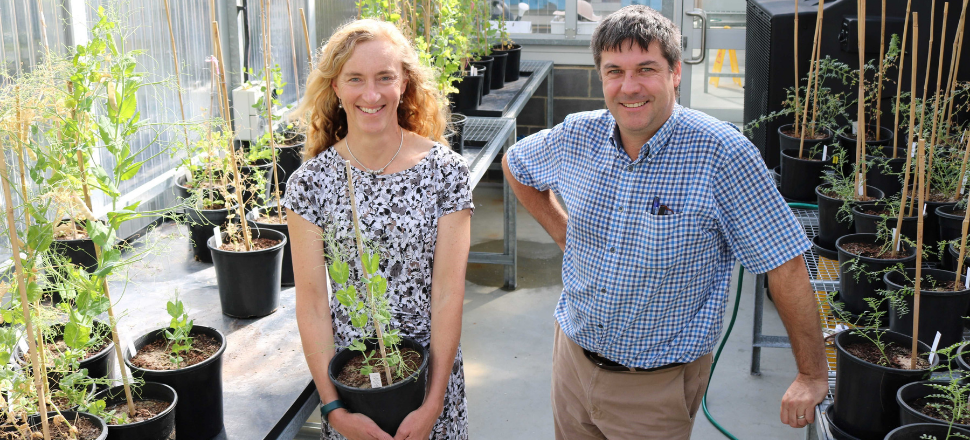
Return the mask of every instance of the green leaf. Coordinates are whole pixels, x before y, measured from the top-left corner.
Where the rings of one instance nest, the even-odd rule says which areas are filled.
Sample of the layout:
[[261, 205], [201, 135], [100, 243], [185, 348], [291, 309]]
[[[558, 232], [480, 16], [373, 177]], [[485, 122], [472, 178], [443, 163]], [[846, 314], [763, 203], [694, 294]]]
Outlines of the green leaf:
[[367, 317], [366, 313], [352, 313], [351, 322], [353, 326], [357, 328], [361, 328], [361, 329], [365, 327], [368, 321], [368, 317]]
[[[121, 120], [127, 120], [131, 118], [134, 114], [136, 109], [136, 104], [137, 102], [135, 96], [129, 96], [124, 98], [120, 101], [121, 103], [119, 108], [117, 117]], [[118, 94], [118, 99], [122, 99], [121, 94]]]
[[68, 322], [64, 328], [64, 342], [71, 348], [79, 349], [85, 346], [90, 340], [90, 334], [91, 328], [88, 326], [84, 326], [75, 322]]
[[376, 275], [371, 278], [370, 286], [372, 294], [380, 296], [384, 295], [386, 293], [388, 284], [386, 279], [380, 275]]
[[351, 309], [356, 301], [356, 289], [352, 286], [348, 286], [335, 292], [335, 295], [338, 300], [338, 302], [349, 309]]
[[367, 274], [375, 274], [379, 269], [380, 258], [378, 254], [364, 253], [363, 258], [364, 269]]
[[120, 181], [125, 181], [130, 179], [134, 177], [140, 169], [145, 162], [140, 160], [139, 162], [135, 162], [128, 167], [120, 177]]
[[366, 346], [362, 341], [358, 340], [354, 340], [350, 345], [348, 348], [351, 350], [355, 351], [362, 352], [366, 351]]
[[85, 229], [88, 235], [98, 246], [104, 248], [114, 243], [115, 232], [104, 223], [96, 221], [87, 221]]
[[335, 261], [329, 265], [329, 274], [332, 280], [336, 283], [342, 285], [346, 283], [349, 277], [349, 265], [345, 262], [339, 261]]

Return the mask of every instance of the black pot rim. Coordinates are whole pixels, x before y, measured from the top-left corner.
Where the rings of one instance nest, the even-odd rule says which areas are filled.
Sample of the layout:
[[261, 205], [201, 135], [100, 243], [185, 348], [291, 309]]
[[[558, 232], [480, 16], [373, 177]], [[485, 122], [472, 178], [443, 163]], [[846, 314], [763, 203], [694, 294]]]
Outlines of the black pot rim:
[[[80, 361], [81, 368], [101, 360], [105, 357], [109, 355], [114, 348], [114, 342], [109, 338], [107, 346], [89, 357]], [[23, 350], [19, 339], [18, 342], [11, 351], [11, 361], [13, 361], [15, 365], [19, 365], [17, 361], [27, 361], [21, 357], [26, 353]], [[104, 326], [110, 328], [108, 324], [95, 318], [93, 326]], [[60, 333], [63, 334], [63, 327], [66, 323], [57, 323], [52, 325], [52, 327], [61, 327]]]
[[[896, 396], [896, 400], [902, 410], [903, 407], [911, 411], [929, 419], [939, 420], [921, 413], [913, 408], [908, 402], [903, 400], [902, 396], [903, 390], [912, 387], [923, 386], [932, 383], [946, 385], [948, 382], [944, 380], [926, 380], [922, 381], [917, 381], [904, 385], [897, 390]], [[966, 425], [955, 423], [952, 425], [961, 429], [970, 430], [970, 425]], [[946, 423], [948, 422], [940, 421], [940, 423]]]
[[[97, 439], [106, 438], [108, 431], [108, 426], [106, 422], [98, 416], [85, 412], [73, 411], [69, 410], [67, 411], [62, 411], [59, 413], [65, 417], [63, 418], [70, 420], [70, 415], [84, 416], [91, 421], [97, 421], [102, 430], [102, 432]], [[57, 416], [59, 412], [53, 411], [48, 411], [47, 416], [48, 420]], [[28, 416], [28, 423], [31, 417], [35, 417], [39, 418], [39, 413], [35, 413]], [[32, 425], [32, 429], [37, 427]]]
[[[824, 188], [830, 188], [831, 184], [824, 183], [816, 187], [815, 191], [817, 196], [821, 197], [828, 201], [840, 202], [844, 202], [844, 199], [835, 198], [825, 195], [820, 191]], [[876, 191], [881, 195], [875, 200], [859, 202], [857, 201], [851, 201], [849, 202], [862, 203], [872, 203], [881, 200], [885, 199], [884, 193], [880, 190], [870, 185], [866, 185], [867, 192]], [[874, 197], [872, 194], [870, 197]]]
[[345, 347], [335, 353], [328, 365], [328, 376], [331, 382], [339, 391], [343, 390], [355, 393], [366, 394], [378, 394], [394, 390], [405, 386], [415, 381], [417, 381], [422, 371], [426, 370], [429, 360], [430, 350], [412, 338], [408, 337], [402, 336], [402, 340], [410, 340], [416, 346], [421, 348], [422, 358], [422, 364], [408, 377], [400, 381], [385, 387], [368, 389], [351, 387], [337, 381], [333, 374], [333, 361], [339, 353], [350, 349]]
[[[947, 422], [934, 423], [926, 422], [917, 423], [904, 425], [898, 427], [894, 429], [887, 434], [886, 439], [890, 439], [896, 433], [908, 429], [918, 428], [925, 427], [946, 427], [950, 426]], [[957, 428], [961, 431], [966, 431], [968, 430]]]
[[271, 235], [278, 235], [281, 242], [269, 248], [248, 251], [225, 251], [214, 246], [215, 237], [210, 237], [206, 244], [209, 249], [213, 252], [216, 252], [225, 255], [231, 255], [242, 254], [253, 255], [263, 253], [269, 253], [274, 252], [282, 248], [287, 242], [286, 234], [271, 229], [261, 228], [255, 228], [261, 235], [265, 231], [269, 231]]
[[851, 253], [842, 248], [841, 244], [847, 240], [868, 238], [872, 238], [873, 243], [878, 238], [877, 234], [869, 233], [857, 233], [853, 234], [849, 234], [838, 238], [835, 243], [837, 250], [845, 253], [859, 259], [864, 262], [905, 262], [916, 259], [916, 253], [910, 248], [903, 248], [907, 250], [913, 254], [904, 258], [894, 259], [884, 259], [865, 257]]
[[813, 251], [817, 254], [823, 257], [833, 260], [837, 260], [838, 256], [837, 250], [833, 250], [823, 247], [819, 242], [820, 236], [815, 236], [812, 240], [813, 247]]
[[[870, 209], [868, 208], [884, 206], [883, 199], [881, 199], [874, 204], [877, 206], [853, 206], [851, 209], [854, 215], [869, 219], [882, 219], [882, 215], [868, 214], [864, 213], [859, 210], [861, 208]], [[904, 222], [911, 221], [917, 221], [919, 216], [904, 216], [903, 219]], [[899, 217], [892, 217], [895, 218]]]
[[966, 371], [970, 371], [970, 366], [963, 357], [964, 351], [966, 349], [970, 346], [970, 342], [963, 342], [958, 348], [956, 352], [956, 356], [958, 364]]
[[[285, 223], [281, 224], [271, 223], [262, 223], [255, 220], [257, 214], [264, 212], [271, 212], [276, 210], [277, 206], [262, 205], [262, 206], [255, 207], [247, 212], [247, 220], [257, 225], [262, 225], [280, 227], [285, 227], [288, 225]], [[261, 227], [258, 229], [267, 229]], [[269, 215], [275, 215], [274, 213]]]
[[[855, 330], [846, 330], [836, 334], [834, 339], [837, 350], [843, 352], [853, 360], [853, 361], [864, 364], [883, 372], [891, 372], [896, 374], [909, 372], [914, 374], [929, 371], [939, 363], [939, 357], [937, 356], [928, 368], [913, 370], [904, 370], [892, 368], [870, 363], [857, 357], [846, 350], [841, 343], [841, 338], [843, 334], [850, 336], [856, 336], [852, 334]], [[887, 329], [884, 333], [895, 335], [904, 338], [908, 338], [911, 342], [913, 337]], [[918, 347], [923, 348], [927, 351], [931, 348], [921, 341], [917, 341]], [[861, 329], [857, 331], [863, 331], [867, 332], [871, 330]]]
[[[805, 139], [806, 142], [822, 142], [833, 139], [833, 132], [827, 128], [821, 127], [820, 129], [829, 135], [825, 138], [817, 139]], [[792, 140], [800, 140], [800, 137], [795, 137], [784, 134], [783, 130], [794, 125], [795, 124], [790, 123], [783, 125], [779, 126], [778, 131], [777, 129], [778, 134]]]
[[504, 52], [509, 52], [521, 49], [521, 45], [517, 44], [513, 42], [510, 49], [499, 49], [503, 46], [502, 45], [501, 43], [493, 45], [492, 47], [493, 51], [496, 50], [500, 50]]
[[[797, 150], [793, 149], [785, 149], [787, 150], [782, 150], [780, 154], [787, 157], [790, 160], [802, 163], [808, 163], [829, 164], [833, 161], [831, 156], [825, 160], [803, 159], [797, 156]], [[785, 154], [790, 152], [795, 154]]]
[[[174, 389], [170, 386], [159, 382], [145, 382], [144, 386], [148, 385], [159, 386], [166, 388], [171, 391], [174, 398], [173, 400], [166, 409], [153, 417], [149, 419], [138, 422], [121, 425], [111, 425], [122, 429], [135, 428], [151, 423], [169, 414], [170, 412], [175, 411], [178, 401], [178, 395]], [[95, 395], [107, 398], [113, 390], [122, 389], [121, 393], [123, 394], [123, 389], [124, 385], [119, 385], [101, 391]]]
[[[943, 297], [949, 297], [970, 294], [970, 289], [966, 289], [957, 291], [932, 291], [920, 289], [920, 296]], [[895, 273], [899, 273], [898, 270], [894, 270], [884, 273], [883, 280], [887, 285], [887, 286], [896, 290], [904, 289], [904, 286], [890, 280], [889, 276]], [[921, 268], [921, 275], [924, 276], [930, 273], [934, 273], [955, 274], [955, 272], [941, 269]], [[906, 272], [912, 271], [915, 277], [915, 268], [905, 268]], [[963, 278], [963, 275], [958, 278]]]
[[[462, 113], [458, 112], [453, 112], [450, 114], [450, 118], [449, 122], [452, 123], [458, 124], [462, 124], [466, 122], [468, 118], [468, 116]], [[456, 118], [456, 117], [460, 117], [461, 118]]]
[[[878, 127], [881, 132], [889, 134], [889, 138], [885, 137], [877, 141], [865, 141], [868, 142], [882, 142], [893, 139], [895, 135], [892, 130], [886, 127], [880, 125], [872, 124], [865, 124], [865, 127]], [[855, 142], [858, 139], [855, 137], [848, 137], [847, 133], [851, 133], [851, 127], [848, 128], [850, 129], [839, 134], [839, 138], [844, 139]]]
[[[131, 363], [131, 359], [133, 355], [130, 351], [130, 346], [123, 349], [123, 359], [126, 365], [133, 371], [143, 371], [150, 372], [157, 376], [177, 375], [186, 373], [194, 370], [203, 368], [214, 362], [224, 354], [227, 346], [227, 342], [224, 334], [217, 329], [209, 326], [193, 325], [192, 331], [199, 329], [206, 329], [217, 334], [220, 345], [219, 349], [208, 358], [194, 365], [168, 370], [154, 370], [138, 367]], [[160, 328], [146, 333], [139, 337], [146, 336], [154, 336], [145, 340], [145, 346], [163, 337], [163, 332], [169, 328]]]
[[953, 204], [944, 204], [936, 207], [934, 211], [940, 217], [949, 219], [954, 220], [963, 220], [965, 216], [952, 214], [953, 208], [955, 208], [956, 202], [953, 202]]

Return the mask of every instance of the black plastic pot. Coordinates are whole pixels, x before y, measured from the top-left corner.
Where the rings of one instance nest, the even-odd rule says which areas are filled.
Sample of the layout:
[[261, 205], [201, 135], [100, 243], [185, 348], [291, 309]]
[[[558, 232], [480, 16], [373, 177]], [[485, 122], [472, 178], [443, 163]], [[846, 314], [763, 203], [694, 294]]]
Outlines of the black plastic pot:
[[[856, 163], [856, 146], [857, 138], [851, 135], [851, 130], [847, 129], [838, 135], [838, 142], [840, 147], [846, 151], [847, 156], [842, 163], [846, 165], [850, 165]], [[893, 134], [891, 129], [885, 127], [879, 126], [880, 134], [880, 140], [869, 140], [865, 141], [866, 149], [866, 155], [868, 156], [873, 147], [880, 147], [891, 146], [893, 141]], [[867, 124], [865, 129], [874, 133], [876, 126], [871, 124]]]
[[[137, 391], [133, 390], [133, 400], [148, 399], [170, 402], [169, 406], [161, 413], [150, 419], [139, 422], [122, 425], [108, 425], [108, 440], [167, 440], [175, 428], [176, 416], [176, 407], [179, 402], [179, 396], [173, 388], [165, 384], [150, 382], [146, 382]], [[101, 392], [96, 395], [96, 399], [105, 399], [108, 406], [127, 402], [123, 386], [117, 386]], [[178, 430], [178, 438], [183, 440], [185, 433]]]
[[[277, 169], [280, 193], [281, 198], [285, 193], [287, 179], [302, 165], [302, 156], [305, 140], [305, 136], [297, 133], [290, 143], [290, 145], [277, 145]], [[273, 177], [270, 173], [269, 177], [271, 189], [275, 188], [273, 183]], [[274, 199], [272, 193], [267, 196], [270, 200]]]
[[964, 217], [963, 215], [957, 215], [953, 214], [955, 204], [948, 204], [946, 205], [938, 206], [935, 210], [939, 225], [939, 236], [938, 240], [942, 241], [959, 240], [962, 236], [962, 224]]
[[506, 81], [505, 77], [506, 75], [506, 66], [509, 58], [508, 53], [493, 51], [491, 55], [493, 59], [493, 68], [490, 79], [490, 89], [495, 90], [502, 89]]
[[98, 263], [95, 249], [95, 245], [90, 238], [79, 238], [77, 239], [56, 239], [52, 242], [50, 247], [51, 251], [67, 258], [73, 264], [82, 267], [90, 273], [96, 270]]
[[509, 82], [518, 81], [520, 75], [521, 46], [517, 44], [512, 44], [510, 49], [505, 50], [501, 49], [501, 45], [493, 46], [492, 53], [493, 51], [493, 56], [497, 53], [504, 53], [508, 54], [508, 59], [506, 65], [504, 82]]
[[[226, 340], [224, 335], [216, 329], [204, 326], [194, 325], [190, 336], [206, 335], [216, 339], [221, 345], [218, 351], [207, 359], [197, 364], [174, 370], [149, 370], [134, 366], [131, 362], [132, 354], [127, 346], [124, 351], [124, 360], [134, 376], [141, 377], [147, 381], [164, 384], [174, 389], [178, 396], [178, 402], [175, 413], [175, 426], [180, 440], [191, 439], [211, 439], [221, 432], [224, 424], [223, 403], [222, 358], [226, 348]], [[135, 350], [139, 350], [159, 339], [164, 338], [164, 329], [157, 329], [134, 340]]]
[[282, 268], [283, 249], [287, 242], [286, 236], [278, 231], [250, 228], [253, 238], [266, 238], [281, 241], [274, 246], [266, 249], [240, 252], [225, 251], [216, 247], [214, 237], [209, 239], [207, 245], [211, 251], [215, 268], [222, 312], [229, 316], [239, 318], [249, 318], [265, 316], [275, 311], [279, 304], [280, 285]]
[[836, 412], [836, 404], [832, 403], [827, 409], [823, 415], [827, 420], [829, 429], [832, 435], [832, 438], [836, 440], [860, 440], [859, 438], [849, 434], [841, 428], [836, 420], [834, 420]]
[[925, 436], [930, 436], [939, 440], [947, 440], [949, 435], [958, 433], [966, 436], [970, 436], [970, 430], [962, 429], [958, 427], [940, 423], [918, 423], [905, 425], [895, 429], [888, 434], [884, 440], [919, 440], [929, 438]]
[[[109, 429], [104, 420], [94, 415], [88, 413], [71, 411], [61, 411], [61, 415], [67, 420], [72, 423], [81, 418], [87, 419], [96, 426], [100, 427], [101, 433], [96, 440], [104, 440], [109, 438]], [[39, 414], [28, 415], [28, 423], [33, 431], [40, 432], [42, 424]], [[59, 414], [56, 412], [47, 412], [48, 424], [54, 423], [50, 420]]]
[[[910, 256], [898, 259], [881, 259], [858, 256], [850, 253], [842, 247], [847, 243], [862, 243], [869, 244], [880, 243], [876, 234], [851, 234], [839, 238], [835, 244], [839, 254], [839, 275], [840, 295], [847, 311], [857, 315], [869, 311], [873, 311], [866, 301], [867, 298], [879, 298], [877, 290], [885, 289], [886, 285], [881, 276], [871, 280], [867, 273], [874, 273], [885, 270], [900, 263], [907, 267], [915, 264], [916, 255], [914, 249], [904, 248]], [[857, 266], [864, 265], [862, 271], [866, 273], [848, 272], [854, 259], [858, 260]]]
[[[880, 215], [866, 213], [865, 211], [871, 210], [880, 211], [888, 207], [882, 202], [878, 202], [872, 205], [856, 206], [852, 208], [854, 224], [856, 233], [877, 233], [879, 224], [884, 224], [890, 230], [896, 228], [898, 219], [896, 216], [884, 218]], [[918, 220], [918, 216], [903, 217], [901, 235], [915, 241], [917, 232]]]
[[[850, 435], [865, 439], [883, 438], [887, 433], [899, 425], [900, 410], [896, 398], [897, 391], [904, 385], [930, 377], [930, 369], [916, 370], [904, 370], [885, 367], [869, 363], [847, 352], [845, 347], [855, 343], [869, 343], [869, 340], [850, 331], [844, 331], [835, 336], [837, 357], [836, 384], [834, 398], [839, 407], [831, 416], [841, 429]], [[897, 344], [904, 347], [911, 347], [912, 338], [892, 331], [886, 331], [881, 338], [882, 342]], [[930, 352], [930, 347], [918, 341], [920, 353]], [[938, 359], [934, 359], [932, 366], [938, 364]]]
[[455, 133], [450, 142], [452, 150], [456, 151], [460, 154], [463, 154], [464, 150], [464, 132], [467, 119], [466, 115], [459, 113], [452, 113], [449, 126], [452, 130]]
[[956, 357], [956, 362], [959, 367], [959, 369], [965, 372], [970, 372], [970, 362], [964, 358], [964, 353], [970, 353], [970, 344], [964, 344], [957, 348]]
[[[956, 244], [957, 242], [952, 242], [947, 245], [947, 250], [946, 255], [943, 259], [944, 267], [948, 269], [956, 270], [956, 262], [959, 258], [960, 249]], [[966, 275], [967, 268], [970, 268], [970, 248], [969, 246], [964, 257], [964, 262], [962, 271], [964, 276]]]
[[[422, 364], [411, 376], [404, 380], [385, 387], [362, 389], [347, 386], [335, 380], [344, 365], [360, 353], [346, 348], [340, 350], [332, 359], [328, 367], [329, 377], [336, 388], [341, 400], [350, 412], [360, 413], [369, 417], [384, 431], [393, 435], [408, 414], [419, 407], [425, 399], [429, 350], [414, 340], [405, 336], [398, 347], [414, 349], [422, 354]], [[375, 345], [369, 342], [366, 349], [373, 350]]]
[[214, 226], [220, 226], [224, 231], [229, 214], [229, 210], [236, 208], [208, 209], [187, 209], [185, 214], [188, 221], [188, 225], [190, 232], [190, 243], [192, 247], [195, 258], [199, 261], [207, 263], [213, 263], [211, 252], [207, 249], [206, 244], [214, 234]]
[[295, 286], [293, 270], [293, 264], [290, 240], [287, 224], [263, 223], [256, 221], [257, 216], [262, 213], [266, 213], [271, 216], [277, 216], [277, 207], [275, 206], [264, 206], [251, 211], [247, 214], [247, 218], [254, 227], [262, 229], [270, 229], [281, 233], [286, 236], [286, 242], [283, 248], [283, 254], [281, 278], [281, 286]]
[[[247, 207], [260, 206], [266, 202], [265, 198], [271, 194], [272, 186], [272, 164], [271, 160], [261, 160], [251, 165], [241, 166], [239, 169], [241, 177], [245, 182], [242, 197]], [[250, 188], [254, 186], [256, 179], [255, 175], [262, 175], [265, 183], [263, 190], [263, 197], [258, 197], [257, 192]]]
[[[957, 202], [934, 202], [926, 201], [926, 215], [924, 218], [923, 240], [924, 246], [929, 246], [936, 250], [938, 242], [942, 240], [940, 236], [940, 218], [937, 214], [937, 208], [944, 206], [953, 206]], [[923, 261], [931, 262], [935, 262], [939, 261], [939, 256], [933, 255], [925, 255]], [[918, 199], [914, 204], [914, 209], [918, 209]], [[909, 193], [912, 194], [912, 186]]]
[[491, 78], [492, 74], [493, 58], [489, 56], [483, 56], [480, 60], [472, 61], [470, 64], [474, 66], [483, 74], [484, 78], [482, 91], [482, 95], [484, 96], [489, 94], [491, 89]]
[[[89, 378], [107, 378], [114, 368], [115, 363], [114, 344], [110, 339], [108, 345], [97, 353], [79, 362], [79, 369], [87, 369]], [[27, 357], [23, 350], [26, 345], [18, 344], [13, 348], [11, 358], [26, 364]], [[101, 321], [95, 320], [93, 326], [100, 330], [104, 331], [108, 329], [108, 325]], [[59, 336], [63, 334], [64, 324], [55, 324], [50, 327], [55, 330]], [[49, 379], [55, 384], [61, 379], [48, 371]]]
[[779, 191], [783, 197], [794, 201], [807, 202], [816, 201], [814, 189], [822, 183], [822, 176], [826, 168], [832, 162], [830, 157], [822, 162], [820, 152], [810, 156], [806, 149], [804, 158], [798, 158], [798, 149], [788, 149], [781, 152], [780, 179]]
[[[839, 238], [845, 235], [852, 234], [855, 230], [851, 215], [847, 219], [841, 220], [836, 216], [844, 201], [824, 194], [830, 186], [826, 185], [819, 185], [815, 189], [818, 212], [819, 229], [818, 236], [818, 246], [835, 251], [835, 241]], [[877, 200], [884, 198], [882, 192], [872, 186], [867, 186], [867, 194], [876, 200], [864, 202], [850, 202], [855, 206], [870, 204], [874, 204]]]
[[[893, 149], [891, 146], [881, 147], [881, 155], [867, 155], [867, 160], [869, 164], [866, 170], [866, 183], [883, 191], [884, 195], [888, 198], [900, 193], [902, 188], [901, 178], [906, 162], [906, 150], [903, 148], [897, 148], [897, 154], [895, 159], [892, 158]], [[888, 165], [889, 171], [883, 169]]]
[[[779, 127], [777, 131], [779, 138], [779, 153], [786, 150], [795, 150], [796, 154], [791, 155], [797, 158], [797, 151], [802, 148], [802, 142], [800, 137], [793, 137], [784, 133], [787, 131], [791, 131], [793, 124], [787, 124]], [[821, 139], [810, 139], [806, 138], [804, 141], [804, 151], [806, 155], [816, 146], [822, 144], [830, 144], [832, 141], [832, 131], [823, 128], [819, 130], [829, 135], [825, 138]], [[829, 148], [828, 155], [830, 158], [834, 152], [834, 148]], [[821, 151], [821, 146], [818, 150]]]
[[[909, 425], [919, 423], [949, 423], [949, 421], [939, 420], [928, 416], [918, 411], [910, 405], [918, 399], [924, 398], [932, 394], [940, 394], [940, 391], [927, 384], [933, 383], [946, 386], [948, 381], [931, 381], [927, 380], [908, 384], [902, 387], [898, 390], [896, 398], [899, 409], [899, 417], [901, 425]], [[965, 430], [970, 430], [970, 425], [966, 425], [955, 423], [952, 426]]]
[[[957, 278], [955, 272], [923, 268], [921, 272], [923, 279], [920, 292], [920, 307], [919, 340], [927, 344], [932, 344], [937, 331], [941, 333], [940, 341], [938, 347], [947, 347], [962, 340], [963, 332], [963, 317], [970, 306], [970, 289], [939, 291], [929, 290], [925, 277], [930, 276], [935, 280], [943, 282], [952, 281]], [[900, 315], [890, 303], [890, 329], [910, 337], [912, 333], [914, 308], [912, 295], [906, 295], [904, 299], [908, 313]], [[889, 290], [898, 291], [909, 285], [910, 292], [914, 288], [899, 271], [885, 273], [884, 280]], [[907, 279], [915, 279], [915, 269], [906, 269]], [[960, 277], [960, 285], [963, 286], [963, 277]]]
[[458, 90], [456, 107], [458, 111], [476, 110], [481, 102], [481, 92], [483, 79], [483, 75], [464, 75], [456, 85]]

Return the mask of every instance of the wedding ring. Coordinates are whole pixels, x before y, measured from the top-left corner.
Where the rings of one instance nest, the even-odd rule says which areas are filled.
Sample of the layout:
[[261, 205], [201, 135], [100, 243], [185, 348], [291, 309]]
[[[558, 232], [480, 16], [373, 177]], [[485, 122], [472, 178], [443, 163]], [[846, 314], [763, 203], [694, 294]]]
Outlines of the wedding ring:
[[799, 415], [801, 416], [797, 416], [797, 419], [802, 420], [800, 419], [805, 419], [805, 415]]

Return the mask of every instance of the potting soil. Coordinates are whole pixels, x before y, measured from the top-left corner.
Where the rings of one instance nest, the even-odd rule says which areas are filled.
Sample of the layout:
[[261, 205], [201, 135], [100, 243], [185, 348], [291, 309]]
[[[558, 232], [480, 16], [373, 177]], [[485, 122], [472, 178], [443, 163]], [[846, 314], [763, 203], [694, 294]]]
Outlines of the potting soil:
[[[910, 404], [913, 409], [927, 416], [938, 420], [944, 423], [949, 423], [953, 415], [950, 407], [953, 402], [939, 398], [926, 397], [917, 399]], [[952, 421], [957, 424], [970, 425], [970, 414], [968, 414], [965, 407], [960, 418]], [[966, 404], [966, 402], [961, 403]]]
[[257, 223], [270, 224], [286, 224], [286, 215], [284, 214], [282, 218], [282, 222], [280, 222], [280, 217], [275, 215], [268, 216], [265, 214], [261, 214], [256, 220]]
[[131, 360], [132, 364], [142, 369], [160, 371], [173, 370], [190, 366], [204, 361], [216, 353], [221, 346], [215, 338], [205, 334], [193, 335], [192, 347], [190, 351], [182, 353], [183, 362], [177, 366], [170, 361], [170, 352], [168, 343], [165, 338], [160, 338], [141, 348]]
[[[883, 361], [882, 354], [872, 343], [868, 342], [850, 344], [844, 348], [847, 352], [869, 363], [876, 365], [880, 365], [895, 369], [910, 370], [911, 358], [911, 350], [907, 347], [901, 347], [895, 344], [891, 343], [886, 344], [885, 353], [891, 365], [885, 365]], [[925, 357], [921, 356], [917, 358], [916, 369], [924, 369], [929, 368], [930, 364]]]
[[[73, 438], [70, 429], [63, 423], [54, 423], [50, 418], [48, 421], [52, 440], [68, 440], [74, 438], [82, 440], [95, 440], [101, 435], [101, 428], [85, 418], [79, 418], [72, 422], [77, 433]], [[42, 438], [42, 428], [38, 425], [32, 432], [32, 438]], [[0, 437], [0, 439], [22, 440], [21, 435], [16, 434], [5, 434], [10, 437]]]
[[[840, 196], [836, 192], [832, 191], [824, 191], [821, 193], [828, 197], [833, 199], [842, 200]], [[869, 196], [858, 196], [854, 201], [861, 201], [861, 202], [878, 200], [879, 199]]]
[[72, 222], [66, 222], [68, 223], [63, 223], [55, 227], [54, 232], [54, 239], [65, 240], [84, 239], [88, 238], [86, 230], [82, 227]]
[[[258, 250], [270, 248], [280, 243], [280, 240], [276, 240], [264, 238], [257, 238], [252, 241], [252, 250]], [[232, 252], [245, 252], [245, 245], [241, 242], [237, 243], [224, 243], [219, 249]]]
[[[381, 374], [382, 383], [387, 380], [382, 366], [378, 367], [380, 363], [380, 354], [375, 350], [371, 350], [370, 355], [371, 359], [370, 363], [366, 363], [363, 354], [358, 354], [345, 364], [343, 368], [337, 376], [337, 380], [341, 383], [348, 386], [363, 389], [367, 389], [371, 388], [370, 377], [360, 373], [362, 367], [369, 365], [373, 367], [373, 372], [377, 372]], [[392, 383], [382, 385], [387, 386], [400, 381], [407, 378], [420, 367], [423, 360], [421, 353], [409, 348], [402, 348], [400, 352], [403, 362], [399, 365], [391, 368]], [[404, 374], [397, 374], [402, 365], [406, 366], [408, 371]]]
[[[143, 400], [134, 400], [135, 412], [134, 416], [129, 415], [127, 424], [138, 423], [152, 418], [166, 410], [171, 403], [152, 399], [145, 399]], [[122, 402], [106, 407], [105, 411], [114, 411], [119, 414], [123, 413], [127, 413], [127, 405], [126, 400]], [[114, 420], [108, 420], [108, 425], [120, 425]]]
[[900, 251], [889, 251], [883, 252], [883, 247], [877, 244], [869, 243], [842, 243], [841, 245], [842, 249], [851, 254], [863, 257], [882, 259], [901, 259], [909, 256], [908, 253]]
[[[829, 138], [829, 135], [823, 131], [816, 131], [813, 136], [806, 132], [805, 138], [806, 140], [811, 139], [815, 140], [820, 139], [824, 139]], [[801, 134], [796, 132], [792, 127], [790, 129], [782, 131], [782, 134], [794, 138], [801, 138]]]
[[[48, 354], [46, 357], [48, 367], [54, 367], [55, 360], [61, 356], [59, 355], [69, 349], [64, 341], [62, 336], [58, 336], [52, 343], [48, 342], [45, 346], [46, 351]], [[85, 357], [81, 360], [86, 360], [97, 354], [111, 343], [111, 340], [105, 337], [100, 344], [87, 347], [85, 353]], [[29, 350], [17, 361], [20, 365], [25, 366], [29, 364]]]
[[[929, 291], [942, 292], [953, 291], [955, 281], [939, 281], [929, 276], [923, 276], [920, 288], [921, 291]], [[906, 287], [915, 287], [915, 283], [909, 283]], [[965, 290], [961, 288], [960, 290]]]

